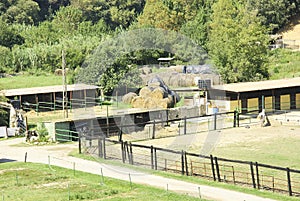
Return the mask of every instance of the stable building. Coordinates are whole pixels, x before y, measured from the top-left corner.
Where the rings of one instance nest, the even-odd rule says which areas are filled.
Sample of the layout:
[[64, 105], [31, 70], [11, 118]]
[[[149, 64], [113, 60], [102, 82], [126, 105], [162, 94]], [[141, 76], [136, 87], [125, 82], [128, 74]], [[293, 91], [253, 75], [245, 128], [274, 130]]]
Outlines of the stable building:
[[226, 103], [226, 111], [233, 111], [238, 109], [244, 113], [249, 111], [260, 110], [264, 107], [267, 111], [282, 110], [300, 109], [300, 77], [296, 78], [285, 79], [275, 80], [271, 80], [255, 82], [248, 82], [227, 84], [223, 85], [213, 86], [211, 90], [216, 93], [219, 91], [219, 94], [223, 93], [226, 96], [222, 98]]
[[89, 98], [96, 98], [98, 91], [99, 87], [98, 86], [83, 84], [75, 84], [71, 85], [66, 85], [66, 88], [62, 85], [50, 86], [40, 87], [24, 88], [4, 90], [0, 90], [0, 94], [12, 101], [18, 101], [20, 106], [25, 104], [50, 104], [61, 103], [63, 98], [63, 92], [65, 92], [69, 100], [76, 99], [80, 99], [85, 100]]

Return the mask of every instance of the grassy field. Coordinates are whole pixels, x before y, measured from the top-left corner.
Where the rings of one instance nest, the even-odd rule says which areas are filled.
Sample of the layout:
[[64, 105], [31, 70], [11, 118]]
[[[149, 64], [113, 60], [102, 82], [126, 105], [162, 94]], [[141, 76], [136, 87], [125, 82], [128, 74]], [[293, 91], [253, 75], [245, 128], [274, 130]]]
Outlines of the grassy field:
[[76, 171], [75, 176], [73, 172], [74, 171], [57, 167], [53, 167], [55, 171], [49, 169], [47, 165], [24, 163], [18, 163], [14, 162], [1, 164], [0, 169], [1, 180], [0, 187], [2, 193], [1, 198], [6, 201], [10, 200], [14, 201], [39, 200], [55, 201], [64, 200], [150, 200], [179, 200], [198, 200], [200, 199], [167, 191], [147, 186], [135, 184], [130, 185], [130, 182], [113, 179], [104, 177], [104, 183], [101, 184], [102, 180], [100, 176], [96, 176], [92, 174], [85, 173]]
[[270, 58], [269, 56], [270, 61], [268, 65], [270, 75], [270, 79], [274, 80], [279, 79], [286, 78], [299, 77], [300, 75], [300, 51], [293, 51], [285, 49], [278, 49], [271, 51]]
[[58, 85], [62, 84], [62, 77], [60, 76], [56, 76], [53, 74], [46, 74], [38, 76], [33, 75], [23, 74], [24, 75], [20, 75], [11, 77], [0, 78], [0, 89], [8, 89], [23, 88], [40, 87], [45, 86]]

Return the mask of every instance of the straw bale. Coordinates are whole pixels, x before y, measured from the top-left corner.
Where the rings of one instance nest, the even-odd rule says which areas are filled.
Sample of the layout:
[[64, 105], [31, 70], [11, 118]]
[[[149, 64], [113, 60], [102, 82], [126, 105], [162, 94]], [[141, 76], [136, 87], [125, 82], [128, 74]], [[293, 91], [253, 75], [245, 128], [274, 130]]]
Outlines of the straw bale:
[[149, 97], [155, 99], [162, 99], [166, 97], [167, 97], [167, 93], [164, 88], [160, 87], [158, 87], [154, 89], [151, 93], [150, 95], [149, 93]]
[[152, 91], [150, 87], [144, 87], [140, 90], [139, 95], [139, 96], [148, 97], [151, 93]]
[[145, 108], [145, 98], [142, 96], [136, 96], [138, 97], [134, 97], [131, 102], [133, 108]]
[[137, 95], [138, 94], [131, 92], [127, 94], [122, 97], [122, 102], [129, 104], [131, 104], [131, 103], [134, 97], [135, 98]]
[[155, 99], [150, 98], [146, 98], [144, 102], [144, 107], [148, 109], [152, 109], [157, 108], [157, 102], [159, 102]]

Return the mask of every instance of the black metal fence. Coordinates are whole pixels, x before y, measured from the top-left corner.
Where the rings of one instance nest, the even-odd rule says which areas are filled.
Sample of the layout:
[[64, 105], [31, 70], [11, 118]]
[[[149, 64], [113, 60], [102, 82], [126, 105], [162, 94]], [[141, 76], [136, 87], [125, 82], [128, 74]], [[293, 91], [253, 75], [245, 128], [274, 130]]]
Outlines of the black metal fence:
[[91, 155], [109, 160], [117, 160], [121, 162], [152, 169], [162, 171], [178, 173], [183, 175], [199, 177], [210, 179], [215, 181], [247, 186], [259, 189], [263, 189], [277, 192], [286, 193], [291, 196], [300, 196], [300, 170], [293, 169], [282, 167], [269, 165], [250, 161], [234, 160], [224, 158], [220, 158], [212, 155], [208, 156], [187, 152], [183, 150], [180, 151], [163, 148], [132, 143], [132, 142], [112, 140], [104, 137], [84, 137], [80, 139], [80, 152]]

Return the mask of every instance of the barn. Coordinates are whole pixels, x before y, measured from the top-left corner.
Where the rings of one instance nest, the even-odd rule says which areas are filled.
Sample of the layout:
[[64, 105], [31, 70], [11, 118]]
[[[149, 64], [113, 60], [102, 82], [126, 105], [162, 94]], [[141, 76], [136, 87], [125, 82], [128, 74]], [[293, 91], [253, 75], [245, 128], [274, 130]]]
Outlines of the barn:
[[283, 110], [300, 109], [300, 77], [296, 77], [298, 78], [293, 78], [276, 80], [272, 80], [253, 82], [234, 83], [230, 84], [221, 85], [213, 86], [211, 90], [217, 93], [219, 91], [223, 91], [225, 95], [222, 100], [226, 102], [226, 111], [232, 111], [237, 108], [244, 113], [255, 110], [260, 110], [264, 107], [266, 111]]

